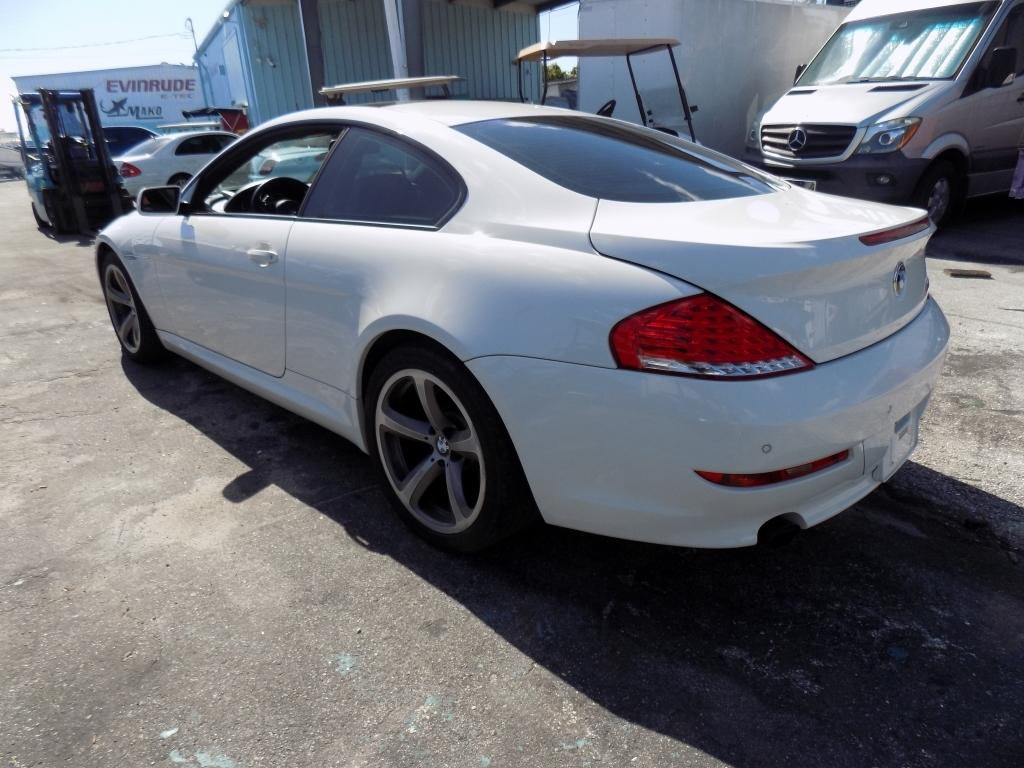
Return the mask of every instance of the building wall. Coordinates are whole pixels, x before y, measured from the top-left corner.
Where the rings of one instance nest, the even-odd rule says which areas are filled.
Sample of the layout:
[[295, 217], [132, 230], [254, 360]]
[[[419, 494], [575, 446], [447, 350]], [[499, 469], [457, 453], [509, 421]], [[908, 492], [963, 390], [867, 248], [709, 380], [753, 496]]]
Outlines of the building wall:
[[[742, 154], [750, 126], [792, 85], [797, 64], [808, 63], [851, 9], [821, 4], [814, 5], [746, 0], [581, 0], [579, 19], [580, 37], [675, 37], [682, 42], [674, 51], [689, 102], [701, 108], [693, 118], [698, 140], [711, 147], [735, 156]], [[614, 117], [641, 122], [624, 59], [580, 59], [580, 109], [593, 112], [611, 97], [618, 101]], [[655, 54], [634, 58], [637, 81], [647, 107], [653, 110], [656, 122], [677, 128], [684, 137], [677, 94], [666, 54]]]
[[[324, 59], [324, 80], [327, 85], [393, 78], [393, 72], [385, 16], [381, 0], [319, 0], [319, 19]], [[393, 100], [393, 94], [354, 94], [345, 100], [352, 104], [378, 100]]]
[[216, 33], [195, 58], [200, 71], [207, 102], [209, 106], [248, 106], [253, 101], [249, 86], [251, 79], [248, 73], [248, 67], [241, 25], [241, 16], [236, 7], [232, 13], [230, 18], [222, 23]]
[[258, 124], [279, 115], [313, 106], [311, 88], [298, 6], [295, 0], [249, 0], [240, 8], [251, 76], [253, 103], [250, 108], [250, 124]]
[[[450, 3], [445, 0], [424, 0], [422, 9], [424, 58], [424, 74], [452, 74], [464, 77], [466, 82], [455, 85], [455, 94], [475, 99], [518, 99], [517, 70], [513, 62], [519, 50], [539, 41], [539, 27], [537, 15], [532, 8], [505, 8], [497, 10], [482, 5]], [[524, 80], [524, 92], [532, 101], [539, 95], [539, 79], [532, 71]]]

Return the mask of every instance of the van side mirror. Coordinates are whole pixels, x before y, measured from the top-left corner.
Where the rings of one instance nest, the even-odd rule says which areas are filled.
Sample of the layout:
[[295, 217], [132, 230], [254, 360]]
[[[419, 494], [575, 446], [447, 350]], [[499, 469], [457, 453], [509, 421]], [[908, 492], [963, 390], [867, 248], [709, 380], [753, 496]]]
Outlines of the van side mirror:
[[176, 186], [144, 188], [139, 194], [138, 201], [138, 209], [141, 214], [158, 215], [178, 213], [181, 189]]
[[997, 88], [1009, 84], [1013, 81], [1017, 68], [1017, 52], [1015, 47], [999, 47], [992, 50], [988, 69], [986, 86]]
[[807, 67], [807, 64], [799, 64], [796, 68], [794, 78], [794, 85], [798, 81], [800, 77]]

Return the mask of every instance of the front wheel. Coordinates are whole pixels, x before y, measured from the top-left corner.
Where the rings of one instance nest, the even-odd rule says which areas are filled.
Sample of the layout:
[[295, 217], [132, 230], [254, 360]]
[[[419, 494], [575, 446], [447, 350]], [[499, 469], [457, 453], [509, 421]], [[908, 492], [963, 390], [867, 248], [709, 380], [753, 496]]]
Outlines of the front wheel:
[[913, 202], [917, 206], [926, 209], [933, 224], [939, 227], [949, 222], [955, 215], [963, 199], [964, 185], [962, 177], [953, 164], [946, 161], [939, 161], [931, 166], [922, 177], [915, 191]]
[[50, 223], [43, 219], [39, 214], [34, 202], [31, 202], [31, 208], [32, 214], [38, 229], [50, 229]]
[[405, 347], [389, 352], [374, 369], [367, 389], [366, 414], [369, 448], [387, 485], [388, 494], [401, 519], [418, 534], [440, 548], [462, 552], [479, 551], [523, 528], [537, 515], [523, 472], [503, 423], [482, 388], [458, 361], [428, 349]]
[[152, 363], [164, 358], [167, 354], [123, 264], [117, 256], [108, 251], [103, 257], [100, 265], [101, 281], [104, 297], [113, 327], [124, 354], [135, 362]]

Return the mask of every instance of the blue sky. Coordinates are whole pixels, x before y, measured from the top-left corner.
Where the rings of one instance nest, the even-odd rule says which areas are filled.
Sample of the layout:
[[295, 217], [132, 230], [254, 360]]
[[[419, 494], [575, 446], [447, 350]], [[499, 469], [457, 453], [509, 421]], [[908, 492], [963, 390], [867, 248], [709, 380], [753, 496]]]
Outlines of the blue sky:
[[[190, 63], [194, 47], [185, 23], [186, 18], [192, 17], [199, 43], [224, 8], [228, 0], [140, 0], [130, 3], [120, 0], [0, 0], [0, 90], [5, 98], [0, 106], [0, 129], [14, 130], [14, 115], [9, 99], [16, 91], [11, 76], [167, 63]], [[577, 6], [573, 5], [540, 15], [541, 39], [563, 39], [576, 37]]]

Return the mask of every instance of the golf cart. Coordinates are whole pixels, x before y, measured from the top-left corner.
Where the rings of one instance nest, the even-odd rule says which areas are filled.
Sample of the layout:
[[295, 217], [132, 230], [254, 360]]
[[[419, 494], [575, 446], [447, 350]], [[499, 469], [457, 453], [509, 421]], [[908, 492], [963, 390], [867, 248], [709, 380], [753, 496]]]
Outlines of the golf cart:
[[[548, 90], [548, 61], [562, 56], [585, 57], [625, 57], [636, 102], [643, 125], [674, 135], [679, 135], [674, 129], [655, 123], [651, 112], [645, 105], [636, 81], [632, 57], [664, 51], [668, 54], [684, 118], [691, 140], [696, 141], [692, 115], [699, 107], [689, 104], [678, 70], [672, 48], [680, 44], [678, 40], [670, 38], [636, 38], [632, 39], [583, 39], [536, 43], [521, 50], [515, 60], [518, 68], [518, 85], [520, 100], [525, 102], [523, 86], [524, 66], [527, 62], [537, 62], [541, 64], [542, 77], [541, 104], [545, 103]], [[599, 116], [611, 117], [617, 104], [615, 99], [610, 99], [596, 112]]]
[[56, 234], [75, 233], [89, 234], [131, 209], [132, 204], [112, 163], [102, 129], [92, 89], [61, 91], [43, 89], [15, 97], [15, 110], [21, 143], [20, 147], [33, 214], [39, 227], [52, 227]]
[[[423, 89], [425, 99], [442, 99], [451, 98], [450, 86], [463, 78], [452, 75], [442, 75], [378, 80], [358, 82], [325, 87], [320, 90], [321, 94], [338, 105], [345, 105], [346, 97], [359, 93], [370, 93], [377, 94], [392, 91], [418, 89]], [[426, 92], [428, 88], [439, 88], [440, 92], [431, 94]]]

